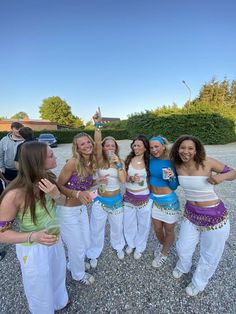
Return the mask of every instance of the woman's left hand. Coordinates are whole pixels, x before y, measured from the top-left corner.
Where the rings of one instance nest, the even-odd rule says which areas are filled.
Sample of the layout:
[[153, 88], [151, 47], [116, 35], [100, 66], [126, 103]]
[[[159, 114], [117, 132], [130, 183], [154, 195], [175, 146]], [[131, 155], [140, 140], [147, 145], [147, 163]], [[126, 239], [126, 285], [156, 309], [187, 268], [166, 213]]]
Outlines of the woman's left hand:
[[207, 180], [207, 181], [213, 185], [217, 185], [221, 183], [222, 181], [223, 183], [223, 181], [220, 174], [216, 174], [218, 175], [210, 175]]
[[52, 197], [54, 199], [58, 198], [59, 195], [60, 197], [60, 192], [55, 184], [54, 184], [47, 179], [41, 179], [38, 184], [38, 185], [40, 189], [41, 190], [45, 193]]
[[166, 172], [167, 174], [168, 179], [173, 179], [171, 178], [175, 177], [175, 175], [172, 169], [170, 168], [168, 168]]

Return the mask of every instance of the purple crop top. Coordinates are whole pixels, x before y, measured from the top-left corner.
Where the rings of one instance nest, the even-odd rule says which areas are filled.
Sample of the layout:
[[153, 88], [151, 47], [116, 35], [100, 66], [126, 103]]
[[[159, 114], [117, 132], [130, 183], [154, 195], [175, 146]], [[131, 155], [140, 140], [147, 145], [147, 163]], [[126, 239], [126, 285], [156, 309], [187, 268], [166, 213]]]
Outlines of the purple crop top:
[[76, 174], [73, 174], [65, 185], [65, 187], [71, 190], [81, 191], [85, 191], [90, 189], [92, 185], [93, 181], [93, 176], [91, 175], [84, 177], [82, 177]]

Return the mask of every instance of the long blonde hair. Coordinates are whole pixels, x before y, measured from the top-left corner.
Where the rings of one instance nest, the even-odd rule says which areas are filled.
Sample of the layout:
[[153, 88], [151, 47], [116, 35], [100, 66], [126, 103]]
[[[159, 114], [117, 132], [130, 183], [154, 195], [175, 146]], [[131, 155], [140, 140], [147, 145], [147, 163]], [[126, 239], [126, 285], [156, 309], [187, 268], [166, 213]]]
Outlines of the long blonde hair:
[[[164, 153], [163, 151], [163, 155], [164, 159], [170, 159], [169, 154], [170, 152], [169, 143], [167, 139], [161, 135], [158, 135], [153, 137], [148, 141], [157, 140], [159, 139], [157, 138], [163, 139], [161, 140], [165, 143], [163, 144], [160, 142], [165, 148]], [[150, 158], [154, 158], [151, 153], [150, 154]]]
[[[72, 150], [73, 156], [76, 160], [76, 169], [78, 172], [80, 176], [85, 177], [89, 175], [91, 175], [96, 172], [96, 160], [94, 150], [94, 142], [90, 135], [84, 132], [82, 132], [78, 134], [73, 138], [72, 146]], [[81, 153], [79, 152], [77, 143], [77, 139], [81, 138], [83, 137], [87, 137], [90, 141], [93, 147], [93, 152], [90, 157], [89, 160], [89, 164], [85, 159]]]

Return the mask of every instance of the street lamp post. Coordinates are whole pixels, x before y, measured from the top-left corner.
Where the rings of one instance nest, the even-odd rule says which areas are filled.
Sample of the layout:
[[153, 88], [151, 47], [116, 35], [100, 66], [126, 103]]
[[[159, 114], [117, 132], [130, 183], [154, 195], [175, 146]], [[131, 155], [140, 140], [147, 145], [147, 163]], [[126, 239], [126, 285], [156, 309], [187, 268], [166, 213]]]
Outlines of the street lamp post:
[[187, 113], [189, 113], [189, 107], [191, 100], [191, 90], [189, 86], [188, 85], [185, 80], [182, 80], [182, 82], [188, 90], [189, 94], [188, 102], [187, 109]]

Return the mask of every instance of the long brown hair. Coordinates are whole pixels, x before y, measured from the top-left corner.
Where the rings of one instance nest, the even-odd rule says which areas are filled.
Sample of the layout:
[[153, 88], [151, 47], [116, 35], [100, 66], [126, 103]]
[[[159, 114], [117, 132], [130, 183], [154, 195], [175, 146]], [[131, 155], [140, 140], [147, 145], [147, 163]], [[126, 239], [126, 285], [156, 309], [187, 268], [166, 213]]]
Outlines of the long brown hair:
[[134, 156], [135, 158], [135, 154], [133, 148], [134, 143], [138, 140], [138, 141], [142, 141], [143, 144], [146, 150], [144, 153], [144, 157], [143, 155], [146, 170], [148, 178], [149, 178], [149, 166], [150, 150], [149, 141], [146, 136], [142, 135], [140, 135], [133, 139], [133, 140], [131, 144], [130, 145], [131, 151], [127, 157], [126, 156], [125, 163], [126, 171], [128, 171], [128, 168], [131, 161]]
[[0, 204], [6, 194], [10, 191], [16, 189], [21, 189], [24, 194], [24, 200], [23, 217], [27, 210], [31, 211], [30, 212], [31, 218], [35, 225], [37, 221], [36, 212], [36, 202], [40, 201], [41, 206], [44, 207], [45, 211], [49, 214], [48, 210], [46, 206], [46, 202], [45, 193], [40, 190], [38, 195], [35, 194], [35, 189], [38, 183], [41, 179], [46, 178], [55, 184], [56, 177], [52, 172], [45, 169], [45, 163], [47, 156], [47, 144], [35, 141], [24, 143], [21, 148], [21, 153], [19, 161], [19, 168], [17, 176], [6, 188], [0, 198]]

